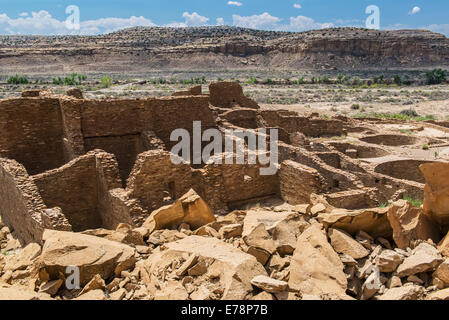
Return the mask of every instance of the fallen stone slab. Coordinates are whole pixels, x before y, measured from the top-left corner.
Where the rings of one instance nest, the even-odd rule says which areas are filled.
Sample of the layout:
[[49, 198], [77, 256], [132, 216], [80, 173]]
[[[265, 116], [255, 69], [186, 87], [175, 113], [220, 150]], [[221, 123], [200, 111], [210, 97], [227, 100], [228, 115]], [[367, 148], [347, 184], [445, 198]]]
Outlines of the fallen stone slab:
[[376, 300], [388, 300], [392, 301], [401, 300], [417, 300], [421, 298], [423, 296], [424, 292], [424, 288], [420, 286], [416, 285], [408, 285], [406, 286], [389, 289], [382, 295], [378, 296]]
[[375, 265], [379, 268], [380, 272], [391, 273], [395, 271], [400, 264], [404, 261], [404, 257], [398, 253], [392, 250], [382, 250], [380, 254], [376, 256], [375, 260], [374, 261]]
[[[160, 246], [144, 263], [141, 269], [142, 276], [149, 292], [155, 294], [166, 287], [166, 280], [173, 279], [182, 280], [182, 275], [185, 271], [178, 273], [179, 269], [184, 266], [182, 261], [186, 261], [193, 255], [198, 256], [190, 261], [198, 264], [203, 260], [207, 270], [204, 274], [200, 275], [202, 281], [212, 281], [219, 287], [215, 289], [222, 292], [221, 299], [226, 300], [232, 299], [241, 300], [250, 296], [253, 290], [251, 280], [255, 277], [261, 275], [267, 276], [266, 271], [256, 258], [218, 239], [198, 236], [190, 236], [181, 240], [165, 244], [162, 249]], [[172, 265], [179, 265], [173, 269]]]
[[391, 205], [388, 211], [388, 219], [393, 230], [393, 238], [397, 246], [402, 249], [405, 249], [411, 246], [412, 242], [416, 240], [421, 240], [426, 241], [430, 239], [436, 244], [440, 239], [440, 231], [438, 226], [419, 208], [413, 206], [410, 202], [403, 200], [399, 200]]
[[353, 210], [339, 209], [335, 209], [328, 213], [323, 213], [318, 216], [318, 220], [327, 228], [334, 228], [343, 230], [354, 236], [360, 231], [363, 231], [375, 238], [379, 237], [390, 238], [393, 232], [387, 217], [388, 208], [375, 208], [371, 209]]
[[327, 240], [327, 237], [320, 225], [311, 225], [304, 233], [299, 236], [295, 251], [291, 263], [290, 270], [289, 289], [295, 291], [309, 295], [320, 296], [323, 294], [334, 294], [342, 299], [346, 299], [347, 280], [344, 271], [344, 266], [339, 257]]
[[36, 243], [30, 243], [24, 248], [20, 250], [17, 254], [11, 255], [6, 257], [6, 262], [4, 268], [5, 271], [12, 270], [10, 271], [22, 270], [26, 269], [28, 266], [32, 265], [35, 260], [37, 259], [41, 252], [41, 246]]
[[79, 267], [80, 285], [84, 286], [98, 273], [104, 280], [114, 275], [119, 275], [123, 270], [127, 270], [133, 268], [136, 262], [135, 253], [135, 249], [127, 245], [93, 236], [70, 232], [50, 230], [45, 230], [43, 236], [44, 244], [41, 255], [37, 262], [40, 273], [44, 272], [48, 274], [51, 280], [59, 279], [61, 275], [67, 275], [67, 267]]
[[406, 258], [402, 264], [398, 267], [397, 271], [398, 277], [406, 277], [420, 273], [432, 271], [436, 269], [444, 260], [438, 250], [433, 246], [427, 243], [420, 243], [413, 251], [411, 256]]
[[436, 270], [433, 275], [434, 278], [437, 278], [442, 281], [445, 285], [449, 287], [449, 259], [447, 259], [442, 263], [440, 264]]
[[371, 253], [366, 249], [358, 242], [352, 238], [349, 234], [341, 230], [330, 228], [328, 231], [328, 233], [332, 246], [337, 253], [346, 254], [350, 256], [356, 260], [363, 258], [369, 255]]
[[449, 288], [447, 288], [445, 289], [430, 293], [431, 294], [427, 295], [426, 300], [449, 300]]
[[205, 201], [192, 189], [190, 191], [170, 205], [162, 207], [152, 212], [151, 214], [142, 226], [149, 229], [151, 233], [155, 230], [168, 229], [176, 229], [180, 224], [185, 223], [189, 224], [192, 228], [192, 230], [195, 230], [206, 224], [216, 221], [216, 219], [213, 213]]
[[288, 283], [284, 281], [277, 280], [266, 276], [260, 275], [261, 276], [257, 276], [251, 280], [251, 284], [269, 293], [276, 293], [286, 291], [288, 287]]
[[16, 286], [12, 287], [6, 286], [0, 286], [0, 301], [11, 300], [51, 300], [52, 298], [46, 293], [37, 293], [32, 291], [25, 287]]

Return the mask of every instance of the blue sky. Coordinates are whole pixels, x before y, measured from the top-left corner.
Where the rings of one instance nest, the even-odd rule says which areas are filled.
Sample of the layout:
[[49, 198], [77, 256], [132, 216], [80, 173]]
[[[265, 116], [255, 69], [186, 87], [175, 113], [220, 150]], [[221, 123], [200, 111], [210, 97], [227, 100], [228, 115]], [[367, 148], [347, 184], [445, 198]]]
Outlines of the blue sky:
[[[298, 0], [237, 0], [233, 1], [223, 0], [128, 0], [124, 1], [114, 0], [0, 0], [0, 34], [96, 34], [110, 32], [127, 27], [136, 26], [193, 26], [222, 24], [272, 30], [302, 31], [319, 28], [349, 26], [364, 27], [366, 18], [365, 10], [368, 5], [377, 5], [380, 10], [380, 27], [385, 30], [407, 28], [429, 29], [449, 35], [449, 1], [445, 0]], [[68, 16], [65, 9], [70, 5], [76, 5], [80, 12], [80, 29], [68, 29], [65, 22]]]

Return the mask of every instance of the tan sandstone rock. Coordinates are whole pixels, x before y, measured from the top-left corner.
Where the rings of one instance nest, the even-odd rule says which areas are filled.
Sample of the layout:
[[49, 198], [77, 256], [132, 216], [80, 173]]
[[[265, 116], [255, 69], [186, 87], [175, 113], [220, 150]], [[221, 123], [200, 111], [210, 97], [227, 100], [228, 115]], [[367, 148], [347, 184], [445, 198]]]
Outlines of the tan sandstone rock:
[[393, 232], [393, 238], [397, 246], [402, 249], [409, 247], [414, 240], [426, 240], [430, 239], [436, 243], [440, 240], [439, 235], [440, 234], [438, 226], [427, 216], [423, 212], [420, 208], [414, 207], [410, 202], [403, 200], [399, 200], [390, 207], [388, 212], [388, 216]]
[[352, 235], [356, 235], [359, 231], [363, 231], [376, 238], [379, 237], [389, 238], [392, 234], [392, 230], [387, 217], [388, 208], [375, 208], [371, 209], [354, 210], [336, 209], [327, 214], [319, 214], [318, 219], [326, 228], [335, 228], [343, 230]]
[[150, 293], [155, 293], [166, 286], [162, 278], [173, 278], [180, 279], [177, 271], [180, 267], [172, 269], [172, 265], [181, 260], [186, 261], [190, 256], [195, 255], [199, 258], [192, 259], [207, 262], [207, 272], [201, 276], [207, 282], [212, 278], [222, 292], [222, 299], [227, 300], [231, 299], [240, 300], [248, 296], [253, 290], [250, 280], [259, 275], [267, 275], [265, 270], [261, 264], [252, 256], [243, 252], [238, 249], [215, 238], [209, 238], [197, 236], [191, 236], [175, 242], [165, 244], [163, 250], [159, 247], [145, 262], [141, 270], [142, 277]]
[[187, 223], [195, 230], [208, 223], [216, 221], [212, 211], [203, 199], [192, 189], [190, 191], [170, 205], [160, 208], [152, 213], [142, 226], [149, 229], [151, 233], [155, 230], [166, 229], [173, 229], [178, 227], [182, 223]]
[[270, 234], [266, 230], [266, 226], [261, 222], [258, 226], [251, 230], [251, 232], [244, 236], [243, 239], [246, 245], [248, 245], [248, 253], [256, 257], [261, 264], [265, 265], [270, 257], [276, 250], [276, 245]]
[[448, 288], [446, 289], [445, 289], [430, 293], [426, 298], [426, 300], [449, 300], [449, 288]]
[[78, 267], [80, 272], [80, 285], [84, 286], [98, 273], [104, 280], [113, 275], [118, 275], [124, 270], [131, 269], [134, 265], [136, 261], [135, 256], [135, 249], [120, 243], [88, 235], [63, 231], [45, 230], [43, 236], [45, 243], [42, 250], [42, 254], [38, 261], [40, 272], [45, 271], [50, 277], [53, 280], [59, 279], [61, 274], [66, 275], [66, 268], [72, 266]]
[[10, 270], [12, 271], [25, 269], [32, 264], [35, 259], [40, 255], [41, 251], [41, 246], [36, 243], [31, 243], [14, 255], [7, 256], [6, 263], [4, 267], [4, 271]]
[[288, 287], [288, 283], [284, 281], [277, 280], [266, 276], [261, 275], [255, 277], [251, 280], [251, 284], [267, 292], [272, 293], [276, 293], [286, 291]]
[[449, 287], [449, 258], [442, 263], [440, 264], [434, 273], [433, 276], [437, 278], [443, 282], [445, 286]]
[[404, 261], [404, 257], [396, 252], [392, 250], [382, 250], [380, 254], [376, 256], [376, 257], [374, 261], [375, 265], [379, 268], [380, 272], [390, 273], [395, 271], [400, 264]]
[[447, 225], [449, 224], [449, 163], [428, 163], [420, 166], [421, 171], [425, 177], [426, 183], [424, 190], [424, 197], [423, 212], [431, 217], [440, 224]]
[[307, 229], [304, 233], [299, 236], [296, 248], [291, 263], [289, 285], [290, 289], [305, 294], [319, 296], [323, 294], [334, 294], [344, 299], [347, 298], [345, 292], [347, 288], [347, 280], [343, 271], [344, 266], [339, 257], [327, 240], [326, 234], [319, 225], [313, 225]]
[[0, 301], [11, 300], [51, 300], [51, 296], [45, 293], [37, 293], [28, 289], [29, 288], [23, 287], [18, 286], [16, 287], [12, 287], [0, 286]]
[[419, 273], [431, 271], [435, 270], [444, 260], [438, 251], [435, 247], [427, 243], [420, 243], [413, 251], [411, 256], [406, 258], [402, 264], [398, 267], [397, 271], [398, 277], [407, 277]]
[[382, 295], [377, 297], [377, 300], [388, 300], [392, 301], [399, 300], [416, 300], [422, 297], [424, 293], [424, 288], [420, 286], [416, 285], [408, 285], [406, 286], [389, 289]]
[[330, 228], [328, 231], [328, 233], [332, 246], [337, 253], [346, 254], [357, 260], [365, 257], [369, 255], [369, 251], [365, 249], [362, 245], [355, 240], [347, 233], [341, 230]]

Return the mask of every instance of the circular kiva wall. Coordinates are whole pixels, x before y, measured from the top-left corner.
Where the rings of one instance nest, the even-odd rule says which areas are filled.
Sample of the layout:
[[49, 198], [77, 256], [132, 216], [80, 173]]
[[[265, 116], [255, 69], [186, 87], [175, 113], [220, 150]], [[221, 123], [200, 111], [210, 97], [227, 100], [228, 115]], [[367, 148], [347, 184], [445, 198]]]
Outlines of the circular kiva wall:
[[[329, 144], [331, 145], [337, 149], [338, 151], [346, 154], [348, 150], [356, 150], [356, 158], [377, 158], [386, 156], [390, 154], [389, 152], [381, 148], [376, 147], [367, 145], [358, 145], [347, 143], [333, 143], [333, 142]], [[352, 153], [347, 155], [352, 156]]]
[[390, 176], [394, 178], [405, 180], [409, 180], [425, 184], [425, 179], [420, 170], [419, 171], [419, 166], [426, 163], [430, 163], [433, 161], [409, 160], [399, 160], [397, 161], [386, 162], [379, 165], [375, 167], [375, 172]]
[[374, 136], [370, 136], [362, 138], [360, 138], [360, 140], [368, 143], [381, 145], [392, 146], [414, 145], [419, 143], [420, 139], [416, 137], [403, 135], [376, 135]]

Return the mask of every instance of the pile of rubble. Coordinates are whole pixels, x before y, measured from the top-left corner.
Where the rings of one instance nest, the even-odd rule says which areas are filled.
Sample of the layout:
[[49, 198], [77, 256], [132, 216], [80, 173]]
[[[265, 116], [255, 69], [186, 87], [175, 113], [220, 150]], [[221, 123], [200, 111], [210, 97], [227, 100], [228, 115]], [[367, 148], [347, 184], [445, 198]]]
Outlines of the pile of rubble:
[[435, 184], [427, 183], [424, 210], [402, 200], [393, 203], [387, 208], [352, 210], [333, 208], [323, 197], [313, 194], [309, 204], [291, 205], [274, 198], [249, 205], [245, 210], [236, 210], [224, 216], [216, 216], [200, 196], [193, 189], [171, 204], [153, 211], [141, 227], [134, 228], [127, 224], [120, 224], [115, 230], [93, 229], [77, 233], [65, 231], [44, 230], [43, 246], [32, 242], [23, 248], [14, 236], [14, 231], [0, 222], [1, 253], [0, 258], [0, 299], [157, 300], [215, 300], [226, 299], [247, 300], [333, 300], [338, 299], [413, 300], [418, 299], [441, 300], [449, 299], [449, 236], [441, 240], [444, 223], [434, 221], [440, 212], [435, 210], [435, 197], [439, 197], [438, 204], [446, 200], [444, 193], [435, 189]]

